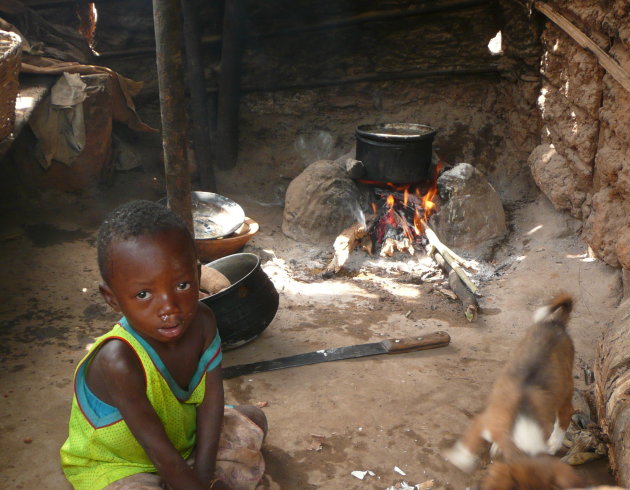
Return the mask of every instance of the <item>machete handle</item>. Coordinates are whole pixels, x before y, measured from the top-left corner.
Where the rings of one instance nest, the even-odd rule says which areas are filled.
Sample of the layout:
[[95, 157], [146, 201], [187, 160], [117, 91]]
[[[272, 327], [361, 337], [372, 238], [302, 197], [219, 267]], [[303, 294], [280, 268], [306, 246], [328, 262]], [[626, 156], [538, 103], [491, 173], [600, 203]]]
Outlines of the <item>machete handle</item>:
[[387, 354], [395, 354], [442, 347], [447, 346], [450, 342], [450, 337], [448, 333], [440, 331], [417, 337], [384, 340], [382, 343], [387, 350]]

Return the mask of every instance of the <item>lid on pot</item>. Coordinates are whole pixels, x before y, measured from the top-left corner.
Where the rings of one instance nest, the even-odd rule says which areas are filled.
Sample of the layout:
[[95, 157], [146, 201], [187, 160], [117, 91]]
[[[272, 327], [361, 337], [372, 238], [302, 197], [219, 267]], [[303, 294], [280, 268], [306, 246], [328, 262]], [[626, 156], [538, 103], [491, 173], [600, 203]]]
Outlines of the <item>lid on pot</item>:
[[368, 124], [358, 126], [356, 130], [357, 136], [371, 139], [397, 141], [410, 141], [424, 139], [431, 139], [435, 136], [436, 130], [430, 126], [413, 123], [381, 123], [377, 124]]

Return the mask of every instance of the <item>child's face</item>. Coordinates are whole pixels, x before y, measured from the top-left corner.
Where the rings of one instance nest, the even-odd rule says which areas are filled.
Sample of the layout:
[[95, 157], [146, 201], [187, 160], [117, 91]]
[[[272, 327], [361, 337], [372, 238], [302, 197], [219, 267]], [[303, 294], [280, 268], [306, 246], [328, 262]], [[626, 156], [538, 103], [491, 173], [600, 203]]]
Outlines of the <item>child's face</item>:
[[101, 293], [112, 308], [123, 313], [134, 329], [144, 337], [165, 343], [177, 341], [186, 332], [196, 313], [198, 305], [198, 284], [197, 261], [193, 245], [184, 231], [175, 228], [112, 243], [110, 253], [110, 276], [107, 284], [101, 285]]

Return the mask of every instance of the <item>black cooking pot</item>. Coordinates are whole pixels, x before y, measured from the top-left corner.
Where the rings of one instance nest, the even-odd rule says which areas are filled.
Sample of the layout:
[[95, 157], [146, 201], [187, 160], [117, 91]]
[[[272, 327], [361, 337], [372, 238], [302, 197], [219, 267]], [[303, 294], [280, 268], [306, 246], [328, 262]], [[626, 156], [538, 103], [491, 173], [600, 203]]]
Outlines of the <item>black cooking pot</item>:
[[212, 309], [215, 315], [224, 350], [238, 347], [254, 339], [271, 323], [278, 309], [279, 303], [279, 295], [272, 282], [260, 266], [260, 259], [257, 255], [249, 253], [238, 253], [213, 261], [202, 267], [211, 267], [220, 272], [230, 281], [231, 286], [213, 295], [206, 297], [200, 300]]
[[358, 126], [356, 130], [356, 160], [361, 161], [364, 169], [363, 179], [372, 181], [402, 184], [421, 182], [427, 179], [430, 165], [432, 160], [432, 144], [436, 131], [429, 126], [410, 123], [385, 123]]

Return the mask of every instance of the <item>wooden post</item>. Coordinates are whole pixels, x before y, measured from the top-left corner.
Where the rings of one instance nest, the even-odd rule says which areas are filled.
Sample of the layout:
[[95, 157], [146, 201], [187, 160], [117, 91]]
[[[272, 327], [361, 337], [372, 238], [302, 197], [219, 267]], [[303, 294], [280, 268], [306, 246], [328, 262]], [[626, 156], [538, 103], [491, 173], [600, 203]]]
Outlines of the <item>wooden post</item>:
[[630, 484], [630, 419], [630, 301], [626, 300], [617, 308], [611, 321], [604, 318], [606, 326], [599, 342], [595, 370], [595, 400], [598, 416], [599, 425], [607, 436], [609, 448], [608, 453], [609, 463], [618, 483], [626, 489]]
[[213, 161], [208, 109], [209, 109], [201, 55], [201, 37], [199, 32], [198, 15], [196, 8], [192, 0], [181, 0], [184, 26], [184, 36], [186, 52], [186, 58], [191, 111], [193, 127], [193, 136], [195, 151], [195, 159], [198, 167], [201, 184], [204, 190], [216, 192], [216, 185], [213, 167]]
[[156, 44], [156, 58], [160, 100], [167, 200], [169, 207], [185, 221], [192, 233], [193, 229], [190, 176], [186, 154], [186, 136], [187, 132], [183, 70], [181, 14], [179, 0], [153, 0], [153, 9]]
[[221, 56], [221, 70], [219, 80], [217, 142], [217, 165], [222, 169], [229, 169], [235, 166], [238, 153], [238, 141], [239, 137], [238, 124], [240, 97], [241, 56], [244, 42], [244, 28], [245, 0], [226, 0], [223, 27], [223, 42]]

